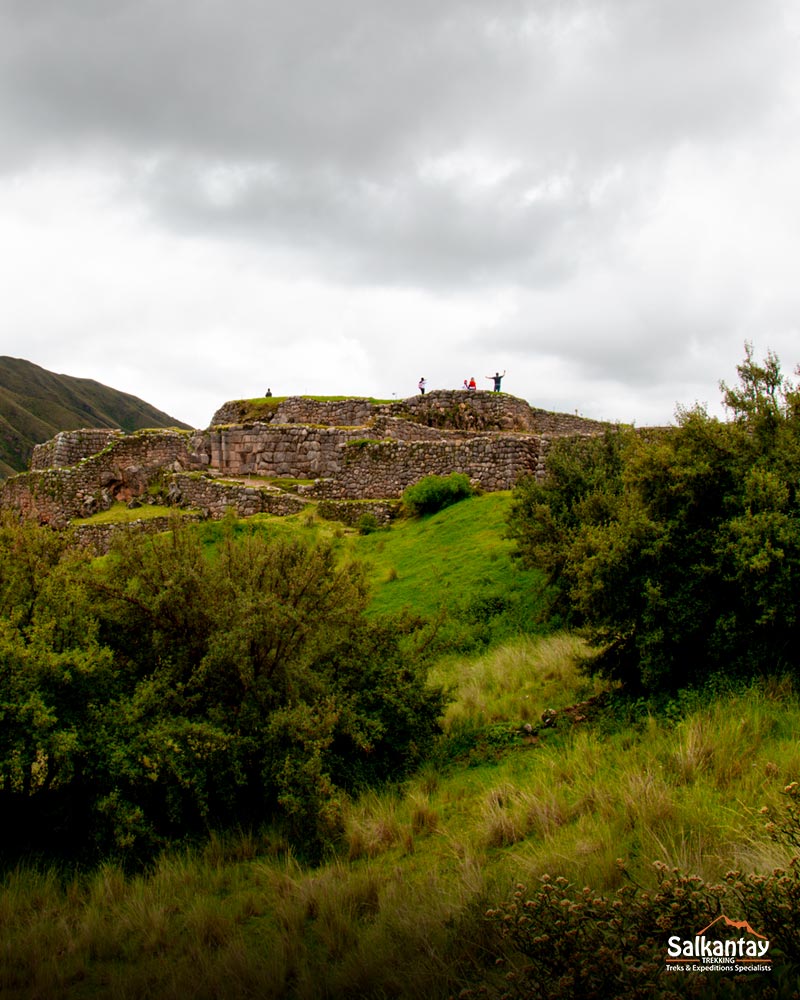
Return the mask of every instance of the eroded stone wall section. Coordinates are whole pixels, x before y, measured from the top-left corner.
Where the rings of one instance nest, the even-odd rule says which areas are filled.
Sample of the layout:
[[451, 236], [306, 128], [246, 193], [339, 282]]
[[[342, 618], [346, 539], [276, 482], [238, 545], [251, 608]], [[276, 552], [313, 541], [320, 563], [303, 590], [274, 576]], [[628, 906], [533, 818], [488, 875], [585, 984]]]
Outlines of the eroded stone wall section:
[[31, 471], [53, 468], [61, 468], [73, 466], [83, 459], [101, 452], [114, 440], [123, 437], [123, 432], [118, 429], [85, 429], [60, 432], [51, 440], [34, 446], [30, 466]]
[[485, 491], [512, 489], [521, 475], [536, 474], [542, 465], [541, 440], [538, 435], [483, 435], [460, 440], [354, 442], [344, 449], [341, 467], [336, 477], [317, 484], [313, 491], [316, 496], [332, 498], [398, 498], [408, 486], [428, 475], [448, 475], [454, 471], [465, 474]]
[[237, 483], [228, 483], [197, 474], [175, 473], [169, 480], [168, 493], [171, 503], [198, 510], [206, 517], [219, 520], [229, 512], [235, 513], [237, 517], [248, 517], [261, 513], [285, 516], [301, 512], [307, 505], [307, 501], [297, 496], [261, 485], [252, 485]]
[[144, 493], [153, 483], [175, 471], [204, 467], [204, 456], [195, 454], [191, 435], [181, 431], [159, 430], [155, 431], [138, 431], [130, 435], [112, 435], [100, 452], [84, 457], [70, 467], [48, 467], [11, 477], [3, 484], [0, 493], [0, 506], [19, 510], [24, 515], [58, 527], [75, 518], [85, 517], [108, 508], [116, 501], [127, 501]]
[[257, 423], [253, 425], [213, 427], [207, 432], [209, 467], [225, 475], [245, 476], [252, 475], [313, 479], [338, 474], [341, 464], [341, 451], [345, 444], [364, 435], [365, 428], [349, 429], [330, 427], [283, 425]]
[[[374, 402], [365, 398], [352, 398], [339, 401], [317, 400], [306, 397], [289, 397], [264, 406], [247, 400], [232, 401], [224, 404], [213, 416], [211, 426], [252, 423], [271, 424], [299, 424], [338, 427], [369, 427], [383, 418], [391, 418], [424, 427], [445, 430], [460, 430], [472, 433], [491, 431], [542, 433], [598, 433], [606, 424], [576, 415], [555, 413], [531, 407], [527, 401], [508, 394], [488, 391], [435, 390], [426, 394], [389, 402]], [[406, 434], [413, 434], [413, 429], [406, 429]]]

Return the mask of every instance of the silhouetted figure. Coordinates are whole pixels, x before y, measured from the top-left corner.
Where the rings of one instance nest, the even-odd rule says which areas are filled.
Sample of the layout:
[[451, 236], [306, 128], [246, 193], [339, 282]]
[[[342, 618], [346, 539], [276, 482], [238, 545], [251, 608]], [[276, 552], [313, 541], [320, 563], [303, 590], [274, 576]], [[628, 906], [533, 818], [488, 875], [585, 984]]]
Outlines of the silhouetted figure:
[[493, 380], [493, 391], [497, 392], [501, 391], [501, 385], [502, 379], [506, 374], [505, 370], [501, 375], [498, 371], [492, 376], [486, 376], [487, 379]]
[[265, 394], [265, 397], [272, 397], [272, 393], [271, 388], [268, 387]]
[[420, 394], [425, 394], [427, 382], [425, 378], [421, 377], [418, 383], [418, 387]]

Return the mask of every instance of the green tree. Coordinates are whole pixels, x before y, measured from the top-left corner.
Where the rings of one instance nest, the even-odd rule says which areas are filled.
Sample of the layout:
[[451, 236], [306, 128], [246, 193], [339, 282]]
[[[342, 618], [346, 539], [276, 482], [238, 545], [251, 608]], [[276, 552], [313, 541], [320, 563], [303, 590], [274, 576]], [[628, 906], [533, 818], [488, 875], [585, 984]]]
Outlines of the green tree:
[[113, 692], [115, 682], [110, 652], [100, 646], [92, 601], [81, 579], [88, 560], [85, 554], [68, 549], [67, 539], [48, 528], [6, 517], [0, 524], [0, 796], [4, 818], [0, 841], [6, 851], [39, 850], [49, 841], [69, 850], [76, 847], [85, 829], [83, 823], [85, 779], [90, 760], [96, 720]]
[[331, 545], [308, 545], [296, 540], [270, 539], [256, 529], [236, 533], [232, 524], [210, 555], [196, 531], [177, 525], [169, 537], [154, 539], [127, 537], [96, 578], [104, 639], [124, 668], [128, 686], [106, 728], [109, 747], [118, 733], [126, 734], [115, 754], [106, 754], [110, 769], [103, 779], [116, 796], [107, 809], [120, 820], [123, 837], [132, 810], [140, 809], [156, 830], [166, 833], [263, 820], [276, 812], [282, 814], [295, 834], [318, 844], [332, 833], [339, 795], [356, 787], [406, 773], [437, 731], [443, 696], [425, 685], [425, 668], [414, 641], [415, 623], [394, 621], [383, 626], [364, 619], [368, 593], [362, 566], [339, 561]]
[[584, 627], [598, 653], [595, 668], [632, 686], [654, 689], [680, 687], [718, 671], [744, 673], [796, 670], [800, 620], [795, 596], [800, 582], [800, 511], [798, 507], [800, 424], [797, 391], [781, 374], [778, 362], [771, 354], [763, 365], [755, 365], [748, 347], [737, 388], [722, 387], [733, 418], [726, 422], [710, 417], [702, 407], [679, 411], [675, 428], [637, 433], [629, 431], [590, 442], [562, 443], [543, 483], [526, 483], [519, 487], [510, 526], [521, 559], [546, 570], [558, 603], [570, 623]]
[[7, 522], [0, 536], [2, 614], [0, 618], [0, 784], [6, 851], [55, 849], [141, 859], [175, 838], [282, 817], [300, 849], [312, 854], [336, 834], [342, 794], [404, 774], [415, 765], [437, 734], [442, 692], [428, 688], [416, 621], [373, 621], [364, 615], [368, 592], [362, 567], [338, 560], [331, 546], [270, 539], [262, 532], [228, 525], [220, 542], [207, 552], [201, 532], [179, 523], [163, 537], [127, 536], [109, 556], [91, 563], [85, 555], [73, 555], [47, 528]]

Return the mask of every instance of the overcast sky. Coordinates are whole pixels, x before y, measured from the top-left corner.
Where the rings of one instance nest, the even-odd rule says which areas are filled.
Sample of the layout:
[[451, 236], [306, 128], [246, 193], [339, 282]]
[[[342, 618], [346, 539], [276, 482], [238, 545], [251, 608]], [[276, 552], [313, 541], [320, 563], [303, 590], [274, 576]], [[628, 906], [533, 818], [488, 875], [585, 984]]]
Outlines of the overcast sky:
[[503, 389], [547, 409], [644, 424], [670, 422], [678, 404], [719, 410], [718, 380], [734, 381], [747, 339], [760, 357], [772, 348], [790, 375], [800, 359], [800, 14], [793, 0], [131, 0], [0, 0], [0, 351], [57, 372], [97, 379], [202, 428], [222, 401], [265, 393], [407, 397], [424, 374], [430, 387], [457, 388], [465, 378], [508, 370]]

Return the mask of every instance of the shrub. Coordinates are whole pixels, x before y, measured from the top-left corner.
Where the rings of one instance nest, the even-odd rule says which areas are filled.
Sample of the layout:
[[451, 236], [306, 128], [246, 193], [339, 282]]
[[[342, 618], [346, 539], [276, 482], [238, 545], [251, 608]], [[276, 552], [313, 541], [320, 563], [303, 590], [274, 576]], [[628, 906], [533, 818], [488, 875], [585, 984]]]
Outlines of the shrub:
[[360, 535], [367, 535], [379, 530], [379, 525], [376, 516], [370, 512], [364, 512], [358, 519], [356, 526], [357, 530]]
[[698, 406], [679, 413], [676, 427], [640, 433], [622, 429], [588, 441], [556, 442], [548, 455], [548, 476], [543, 483], [529, 478], [517, 488], [509, 529], [523, 563], [544, 570], [568, 625], [583, 626], [599, 654], [593, 666], [606, 676], [647, 691], [678, 689], [717, 673], [744, 676], [799, 670], [800, 608], [795, 598], [800, 584], [800, 391], [781, 375], [777, 359], [770, 354], [763, 366], [755, 365], [750, 347], [739, 371], [742, 389], [722, 388], [734, 419], [723, 423]]
[[411, 515], [416, 516], [434, 513], [474, 494], [469, 478], [466, 474], [454, 472], [447, 476], [431, 475], [406, 488], [402, 497], [404, 506]]
[[[459, 996], [515, 1000], [532, 997], [634, 1000], [644, 997], [731, 997], [746, 996], [795, 996], [800, 961], [800, 935], [795, 917], [800, 903], [800, 864], [796, 854], [786, 866], [765, 874], [728, 871], [720, 884], [712, 884], [659, 862], [654, 863], [655, 885], [651, 890], [632, 881], [621, 860], [617, 863], [627, 883], [610, 896], [571, 884], [567, 878], [543, 875], [533, 891], [518, 883], [510, 897], [484, 913], [490, 927], [495, 930], [495, 941], [485, 952], [486, 983]], [[772, 974], [764, 976], [740, 967], [737, 972], [708, 975], [667, 971], [669, 937], [686, 940], [707, 931], [709, 940], [751, 939], [750, 930], [770, 942], [766, 957], [772, 964]], [[783, 810], [761, 810], [769, 819], [766, 829], [775, 841], [796, 852], [800, 839], [800, 786], [794, 781], [784, 789], [785, 803]]]
[[437, 734], [443, 695], [428, 687], [414, 620], [366, 620], [367, 591], [362, 568], [336, 560], [332, 546], [272, 539], [228, 524], [212, 554], [205, 553], [201, 535], [184, 525], [161, 537], [125, 535], [109, 557], [95, 565], [59, 551], [49, 530], [0, 524], [0, 802], [6, 821], [0, 843], [12, 855], [27, 846], [47, 852], [95, 844], [98, 852], [140, 860], [165, 843], [216, 828], [222, 830], [278, 818], [310, 855], [339, 834], [342, 794], [382, 781], [400, 779], [417, 765]]

